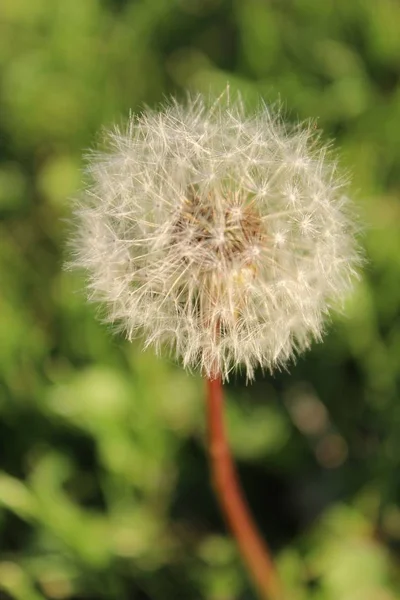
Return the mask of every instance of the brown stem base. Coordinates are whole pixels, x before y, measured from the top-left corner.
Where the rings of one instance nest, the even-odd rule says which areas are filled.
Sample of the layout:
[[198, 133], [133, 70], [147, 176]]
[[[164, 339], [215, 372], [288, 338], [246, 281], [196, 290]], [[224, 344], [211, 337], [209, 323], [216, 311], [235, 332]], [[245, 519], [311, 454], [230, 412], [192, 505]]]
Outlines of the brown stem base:
[[223, 416], [223, 391], [221, 377], [207, 380], [207, 417], [208, 425], [210, 462], [213, 484], [225, 518], [236, 540], [243, 559], [254, 583], [263, 599], [274, 600], [282, 600], [282, 593], [277, 574], [269, 551], [258, 533], [256, 526], [251, 516], [242, 492], [229, 447], [225, 430]]

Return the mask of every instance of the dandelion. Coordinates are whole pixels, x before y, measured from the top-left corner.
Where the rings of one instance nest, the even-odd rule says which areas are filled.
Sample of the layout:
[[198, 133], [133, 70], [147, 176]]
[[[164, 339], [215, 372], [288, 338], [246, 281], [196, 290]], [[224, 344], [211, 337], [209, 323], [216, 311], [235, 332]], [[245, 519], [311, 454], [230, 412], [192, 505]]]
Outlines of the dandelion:
[[107, 134], [107, 152], [92, 153], [88, 168], [89, 183], [77, 211], [79, 226], [75, 246], [76, 264], [88, 270], [90, 298], [105, 302], [108, 319], [125, 331], [130, 340], [140, 332], [148, 345], [154, 345], [157, 351], [168, 348], [190, 369], [198, 369], [208, 377], [219, 372], [225, 380], [233, 368], [242, 367], [251, 380], [256, 366], [270, 370], [285, 364], [296, 352], [307, 348], [312, 340], [320, 338], [325, 315], [333, 303], [347, 292], [353, 279], [357, 257], [343, 178], [337, 177], [335, 161], [326, 159], [326, 147], [319, 147], [312, 127], [288, 127], [264, 105], [255, 115], [247, 115], [240, 100], [227, 103], [222, 96], [210, 108], [200, 95], [183, 105], [174, 102], [159, 112], [148, 111], [131, 119], [125, 130], [115, 129]]
[[[350, 291], [357, 270], [358, 254], [354, 239], [355, 228], [346, 194], [346, 184], [311, 125], [286, 126], [280, 114], [263, 105], [253, 114], [247, 114], [240, 97], [230, 101], [228, 92], [210, 103], [200, 95], [189, 98], [185, 104], [173, 101], [159, 111], [148, 110], [130, 118], [126, 129], [116, 128], [106, 134], [106, 150], [92, 153], [87, 168], [89, 182], [78, 203], [73, 265], [87, 269], [90, 299], [104, 303], [107, 319], [124, 331], [129, 339], [141, 334], [146, 344], [159, 352], [166, 348], [189, 370], [199, 369], [208, 381], [210, 441], [214, 477], [225, 513], [260, 589], [278, 597], [277, 587], [271, 583], [271, 566], [257, 536], [247, 515], [247, 534], [238, 529], [237, 505], [228, 504], [241, 495], [236, 482], [227, 494], [227, 480], [236, 480], [224, 435], [221, 418], [221, 382], [227, 380], [232, 370], [240, 367], [251, 380], [257, 367], [273, 371], [321, 337], [326, 313]], [[248, 535], [259, 548], [250, 550]], [[239, 503], [242, 517], [246, 509], [240, 496]], [[212, 447], [224, 448], [221, 457]]]

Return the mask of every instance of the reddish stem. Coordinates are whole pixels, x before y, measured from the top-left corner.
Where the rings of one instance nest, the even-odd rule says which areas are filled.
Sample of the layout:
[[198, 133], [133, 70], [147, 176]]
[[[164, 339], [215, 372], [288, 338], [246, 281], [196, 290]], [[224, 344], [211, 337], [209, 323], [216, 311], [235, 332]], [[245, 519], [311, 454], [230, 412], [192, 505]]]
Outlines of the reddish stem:
[[262, 598], [274, 600], [282, 600], [282, 594], [276, 571], [269, 551], [259, 534], [250, 513], [242, 492], [228, 443], [223, 420], [223, 391], [221, 377], [207, 380], [207, 413], [209, 441], [209, 451], [213, 483], [225, 518], [236, 540], [243, 559]]

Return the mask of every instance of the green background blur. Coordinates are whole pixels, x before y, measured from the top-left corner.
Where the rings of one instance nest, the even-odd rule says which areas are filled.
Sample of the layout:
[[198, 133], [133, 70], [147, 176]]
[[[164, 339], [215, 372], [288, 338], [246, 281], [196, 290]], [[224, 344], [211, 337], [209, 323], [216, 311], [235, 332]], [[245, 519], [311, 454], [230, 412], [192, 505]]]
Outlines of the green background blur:
[[261, 94], [268, 101], [282, 100], [290, 120], [316, 118], [327, 139], [334, 138], [344, 167], [352, 172], [352, 192], [366, 230], [362, 240], [367, 257], [364, 275], [343, 315], [334, 315], [323, 344], [317, 345], [286, 373], [262, 377], [248, 388], [239, 376], [229, 384], [227, 415], [231, 440], [247, 495], [265, 537], [270, 542], [292, 600], [394, 600], [400, 597], [400, 206], [400, 3], [396, 0], [141, 0], [0, 0], [0, 438], [0, 600], [146, 600], [250, 600], [255, 598], [232, 540], [227, 535], [209, 485], [205, 447], [203, 384], [200, 378], [187, 375], [180, 368], [118, 338], [96, 320], [96, 308], [85, 303], [82, 276], [63, 271], [71, 200], [81, 183], [82, 153], [92, 145], [100, 126], [122, 121], [145, 104], [155, 105], [167, 94], [184, 95], [184, 89], [220, 93], [229, 80], [232, 89], [240, 89], [251, 108]]

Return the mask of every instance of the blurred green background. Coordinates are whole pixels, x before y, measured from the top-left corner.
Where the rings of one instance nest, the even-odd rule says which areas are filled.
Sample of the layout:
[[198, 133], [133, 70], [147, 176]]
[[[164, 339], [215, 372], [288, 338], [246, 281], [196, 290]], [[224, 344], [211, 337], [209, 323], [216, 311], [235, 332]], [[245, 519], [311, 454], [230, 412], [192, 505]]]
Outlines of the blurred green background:
[[196, 600], [255, 600], [236, 549], [226, 532], [209, 485], [205, 447], [203, 382], [176, 366], [118, 338], [96, 321], [96, 309], [85, 302], [82, 276], [63, 272], [71, 204], [81, 181], [82, 153], [91, 146], [100, 127], [123, 119], [146, 104], [155, 105], [167, 94], [183, 95], [185, 89], [219, 93], [228, 81], [253, 106], [260, 95], [273, 102], [281, 98], [290, 119], [317, 118], [326, 138], [335, 138], [344, 168], [352, 172], [352, 191], [366, 231], [362, 241], [368, 255], [363, 278], [343, 315], [334, 315], [323, 344], [317, 345], [286, 373], [262, 377], [248, 388], [239, 376], [228, 386], [227, 416], [232, 444], [250, 503], [264, 535], [270, 542], [292, 600], [394, 600], [400, 597], [400, 201], [400, 3], [396, 0], [101, 0], [0, 0], [0, 414], [0, 600]]

